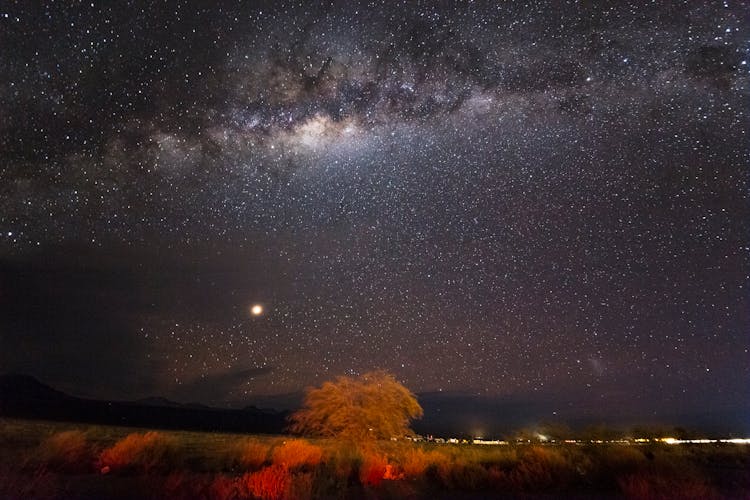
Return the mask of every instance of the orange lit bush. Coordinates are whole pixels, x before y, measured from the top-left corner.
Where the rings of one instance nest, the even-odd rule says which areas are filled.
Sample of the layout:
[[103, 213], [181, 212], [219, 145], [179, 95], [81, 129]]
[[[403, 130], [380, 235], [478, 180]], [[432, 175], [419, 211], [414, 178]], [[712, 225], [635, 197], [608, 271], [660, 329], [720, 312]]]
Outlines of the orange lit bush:
[[242, 475], [240, 492], [246, 496], [252, 495], [252, 497], [260, 498], [264, 500], [275, 500], [283, 497], [291, 481], [291, 474], [287, 468], [281, 465], [274, 464], [264, 468], [259, 471]]
[[99, 456], [99, 466], [103, 471], [132, 470], [147, 472], [156, 469], [166, 469], [174, 466], [177, 458], [177, 440], [173, 437], [157, 432], [148, 432], [144, 434], [133, 433], [120, 440], [113, 446], [104, 450]]
[[311, 468], [320, 464], [323, 458], [323, 452], [322, 448], [311, 444], [307, 441], [303, 439], [296, 439], [287, 441], [273, 451], [273, 463], [284, 466], [290, 469], [307, 468]]
[[388, 461], [385, 456], [372, 452], [365, 455], [359, 470], [359, 479], [362, 484], [370, 486], [378, 486], [384, 478], [388, 465]]

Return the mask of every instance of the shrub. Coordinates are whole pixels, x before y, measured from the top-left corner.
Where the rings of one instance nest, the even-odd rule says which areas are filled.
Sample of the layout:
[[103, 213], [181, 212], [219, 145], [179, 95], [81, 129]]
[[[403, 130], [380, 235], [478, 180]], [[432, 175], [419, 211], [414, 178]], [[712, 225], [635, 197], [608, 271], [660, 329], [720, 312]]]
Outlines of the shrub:
[[588, 462], [585, 468], [587, 481], [599, 488], [614, 490], [618, 489], [617, 476], [634, 473], [649, 464], [642, 450], [638, 446], [619, 445], [605, 446], [601, 444], [583, 448]]
[[292, 476], [287, 468], [278, 464], [274, 464], [264, 468], [259, 471], [243, 475], [241, 479], [241, 493], [246, 496], [250, 495], [265, 500], [274, 500], [282, 498], [287, 490]]
[[32, 470], [5, 466], [4, 464], [0, 464], [0, 498], [5, 499], [31, 499], [42, 500], [59, 498], [59, 494], [61, 487], [58, 476], [52, 473], [44, 466], [36, 466]]
[[465, 464], [458, 464], [454, 465], [453, 476], [453, 482], [456, 487], [464, 490], [473, 491], [485, 489], [489, 483], [489, 473], [481, 464], [475, 463], [467, 463]]
[[208, 474], [191, 473], [183, 471], [172, 472], [165, 477], [154, 478], [156, 484], [150, 486], [149, 491], [159, 491], [162, 497], [171, 500], [192, 500], [196, 498], [205, 498], [209, 496], [212, 480]]
[[253, 470], [258, 470], [267, 462], [270, 450], [270, 446], [253, 439], [245, 439], [234, 445], [230, 451], [232, 466], [238, 466], [244, 470], [250, 469]]
[[284, 494], [284, 498], [290, 500], [306, 500], [313, 497], [313, 490], [314, 480], [313, 473], [309, 472], [299, 472], [293, 474]]
[[405, 477], [410, 478], [415, 478], [424, 474], [425, 471], [429, 465], [429, 458], [427, 453], [417, 447], [413, 449], [408, 449], [399, 454], [399, 463]]
[[466, 460], [450, 461], [447, 457], [443, 457], [442, 461], [437, 462], [430, 467], [431, 471], [444, 486], [451, 489], [472, 490], [478, 490], [485, 489], [489, 483], [489, 475], [486, 469], [480, 464]]
[[383, 479], [390, 480], [399, 480], [404, 479], [405, 476], [403, 472], [398, 469], [394, 464], [387, 464], [383, 475]]
[[208, 489], [209, 494], [208, 497], [213, 500], [227, 500], [236, 499], [241, 497], [238, 481], [234, 478], [223, 474], [219, 474], [214, 477], [212, 482]]
[[567, 488], [576, 476], [576, 471], [574, 466], [566, 461], [565, 457], [559, 452], [550, 448], [533, 446], [523, 454], [517, 466], [510, 471], [509, 478], [512, 485], [519, 491], [529, 491], [558, 490]]
[[417, 478], [425, 474], [425, 473], [430, 466], [434, 466], [438, 464], [447, 462], [448, 458], [444, 455], [434, 451], [426, 452], [420, 448], [410, 447], [403, 450], [399, 455], [398, 460], [401, 470], [406, 478]]
[[369, 486], [378, 486], [384, 478], [388, 465], [388, 461], [386, 457], [377, 453], [371, 452], [365, 455], [363, 461], [360, 466], [359, 473], [359, 477], [361, 484]]
[[323, 456], [323, 450], [319, 447], [311, 444], [303, 439], [294, 439], [286, 442], [273, 450], [273, 463], [285, 466], [290, 469], [307, 468], [313, 467], [321, 463]]
[[57, 433], [51, 436], [41, 443], [38, 452], [39, 458], [52, 468], [66, 472], [87, 472], [92, 468], [93, 462], [92, 449], [88, 442], [84, 432], [77, 430], [71, 430]]
[[503, 469], [507, 469], [511, 468], [517, 464], [519, 459], [516, 447], [503, 446], [501, 447], [493, 447], [479, 448], [478, 451], [476, 460], [483, 464], [485, 467], [494, 466], [499, 467]]
[[618, 484], [627, 498], [648, 499], [670, 499], [674, 500], [685, 499], [703, 499], [707, 500], [719, 498], [718, 494], [706, 480], [700, 476], [688, 475], [678, 477], [662, 472], [649, 471], [636, 474], [625, 475], [618, 479]]
[[174, 465], [177, 458], [177, 440], [173, 437], [154, 431], [143, 434], [135, 433], [129, 435], [115, 443], [112, 447], [106, 449], [99, 455], [99, 466], [104, 470], [134, 470], [148, 472], [154, 469], [166, 469]]
[[639, 448], [632, 446], [612, 446], [604, 449], [601, 458], [602, 465], [607, 468], [613, 470], [619, 470], [632, 471], [647, 464], [647, 460], [646, 456]]
[[324, 462], [315, 470], [314, 492], [316, 497], [346, 496], [344, 494], [350, 487], [358, 482], [358, 471], [363, 460], [362, 451], [352, 443], [347, 441], [327, 441], [324, 446]]

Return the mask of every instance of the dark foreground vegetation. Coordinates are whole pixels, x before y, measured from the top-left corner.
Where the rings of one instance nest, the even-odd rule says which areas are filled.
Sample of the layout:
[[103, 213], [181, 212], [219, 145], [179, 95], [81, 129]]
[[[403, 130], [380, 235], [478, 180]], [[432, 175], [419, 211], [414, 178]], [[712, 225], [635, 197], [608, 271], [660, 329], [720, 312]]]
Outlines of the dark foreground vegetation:
[[655, 443], [644, 445], [509, 445], [491, 446], [383, 441], [366, 445], [334, 440], [306, 440], [289, 437], [146, 430], [128, 428], [7, 419], [0, 420], [0, 498], [99, 498], [234, 499], [257, 498], [501, 498], [530, 497], [701, 498], [748, 498], [750, 494], [750, 450], [747, 445], [723, 444], [699, 445], [670, 445]]

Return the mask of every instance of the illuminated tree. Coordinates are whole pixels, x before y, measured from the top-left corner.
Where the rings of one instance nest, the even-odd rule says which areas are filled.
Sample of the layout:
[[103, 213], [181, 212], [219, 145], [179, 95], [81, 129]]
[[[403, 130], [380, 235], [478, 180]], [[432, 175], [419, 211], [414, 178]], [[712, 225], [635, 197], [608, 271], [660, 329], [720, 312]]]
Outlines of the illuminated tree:
[[334, 381], [326, 382], [319, 388], [309, 388], [306, 393], [304, 407], [290, 416], [290, 430], [297, 433], [357, 440], [387, 439], [413, 433], [408, 427], [411, 420], [422, 416], [423, 412], [414, 395], [390, 374], [384, 371], [373, 371], [356, 378], [341, 376]]

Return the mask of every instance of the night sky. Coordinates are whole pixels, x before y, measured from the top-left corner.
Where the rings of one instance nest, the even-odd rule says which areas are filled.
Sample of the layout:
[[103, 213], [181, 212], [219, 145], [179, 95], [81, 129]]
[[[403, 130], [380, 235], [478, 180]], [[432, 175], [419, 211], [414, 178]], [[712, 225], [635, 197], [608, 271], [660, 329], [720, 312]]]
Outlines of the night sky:
[[260, 396], [295, 393], [335, 376], [386, 368], [413, 391], [481, 398], [511, 412], [514, 401], [534, 402], [538, 418], [629, 415], [634, 419], [703, 413], [719, 421], [728, 413], [750, 422], [750, 293], [750, 120], [750, 4], [739, 2], [609, 2], [489, 3], [413, 2], [302, 4], [286, 2], [146, 3], [17, 1], [0, 6], [0, 371], [27, 373], [72, 394], [121, 400], [160, 395], [177, 400], [237, 406]]

